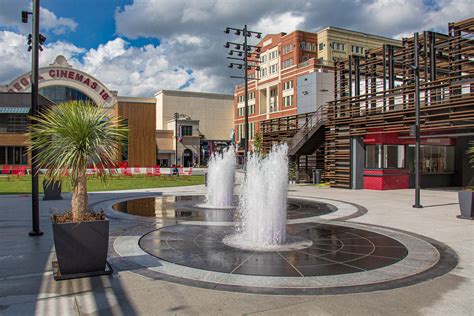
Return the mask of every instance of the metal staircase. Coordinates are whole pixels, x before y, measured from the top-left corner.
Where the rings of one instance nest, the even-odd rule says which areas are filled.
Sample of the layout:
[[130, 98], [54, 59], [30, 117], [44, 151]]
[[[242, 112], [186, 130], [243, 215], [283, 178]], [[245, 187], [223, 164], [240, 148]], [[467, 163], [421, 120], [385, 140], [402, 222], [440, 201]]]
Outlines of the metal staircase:
[[325, 116], [323, 113], [323, 109], [324, 105], [321, 105], [308, 120], [300, 129], [288, 142], [288, 148], [290, 156], [303, 155], [308, 155], [312, 154], [323, 144], [324, 140], [324, 132]]

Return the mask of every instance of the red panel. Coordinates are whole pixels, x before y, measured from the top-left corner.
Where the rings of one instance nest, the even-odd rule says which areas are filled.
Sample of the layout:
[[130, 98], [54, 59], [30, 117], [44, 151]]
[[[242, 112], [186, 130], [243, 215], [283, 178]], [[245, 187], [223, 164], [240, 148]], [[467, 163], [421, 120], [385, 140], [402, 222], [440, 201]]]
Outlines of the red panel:
[[404, 189], [409, 188], [409, 175], [406, 170], [388, 169], [379, 169], [375, 170], [364, 170], [364, 189], [377, 190], [381, 190]]

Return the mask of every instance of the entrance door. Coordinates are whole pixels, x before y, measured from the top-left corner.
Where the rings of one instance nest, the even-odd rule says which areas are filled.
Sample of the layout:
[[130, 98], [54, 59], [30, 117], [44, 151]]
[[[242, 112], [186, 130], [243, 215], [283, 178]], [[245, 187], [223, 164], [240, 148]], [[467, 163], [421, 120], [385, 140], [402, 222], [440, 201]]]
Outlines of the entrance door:
[[185, 149], [183, 152], [183, 163], [184, 167], [188, 167], [192, 166], [193, 160], [193, 154], [191, 150], [189, 149]]

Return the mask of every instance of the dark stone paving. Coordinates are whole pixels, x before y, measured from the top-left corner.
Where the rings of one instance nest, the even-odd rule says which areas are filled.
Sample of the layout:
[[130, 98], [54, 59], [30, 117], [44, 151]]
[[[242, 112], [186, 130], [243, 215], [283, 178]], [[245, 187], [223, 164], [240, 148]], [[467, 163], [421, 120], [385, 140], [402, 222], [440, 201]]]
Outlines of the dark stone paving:
[[[112, 206], [114, 210], [137, 216], [152, 217], [159, 219], [165, 219], [195, 221], [230, 222], [234, 220], [235, 213], [235, 209], [204, 209], [199, 206], [205, 203], [205, 196], [201, 195], [183, 195], [179, 196], [163, 196], [135, 199], [117, 203]], [[336, 211], [336, 208], [332, 205], [319, 202], [288, 198], [288, 219], [296, 219], [324, 215]], [[237, 197], [235, 204], [238, 204]]]
[[387, 236], [365, 230], [325, 224], [299, 224], [287, 226], [288, 235], [299, 236], [313, 241], [313, 246], [301, 250], [266, 252], [259, 252], [239, 249], [228, 246], [222, 242], [223, 238], [233, 233], [233, 227], [213, 226], [181, 225], [168, 226], [151, 232], [142, 237], [139, 244], [143, 250], [156, 257], [176, 264], [194, 268], [226, 273], [236, 274], [270, 276], [319, 276], [345, 274], [376, 269], [393, 264], [403, 259], [408, 254], [407, 250], [401, 243]]

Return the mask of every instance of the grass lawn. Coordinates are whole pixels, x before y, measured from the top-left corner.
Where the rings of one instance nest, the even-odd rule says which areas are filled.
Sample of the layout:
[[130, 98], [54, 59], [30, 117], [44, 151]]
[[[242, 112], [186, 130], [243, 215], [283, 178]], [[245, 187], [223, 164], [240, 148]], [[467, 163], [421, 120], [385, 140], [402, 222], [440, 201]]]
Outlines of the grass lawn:
[[[173, 187], [204, 184], [204, 175], [194, 175], [188, 178], [180, 177], [149, 177], [141, 176], [108, 178], [106, 185], [96, 178], [88, 178], [88, 192], [99, 191], [105, 191], [120, 190], [135, 189], [154, 188]], [[19, 178], [12, 176], [8, 178], [4, 176], [0, 177], [0, 194], [27, 194], [31, 193], [31, 176], [28, 175], [22, 178]], [[67, 179], [63, 181], [62, 192], [71, 192], [71, 183]], [[41, 175], [39, 181], [40, 192], [43, 192], [42, 183], [43, 178]]]

